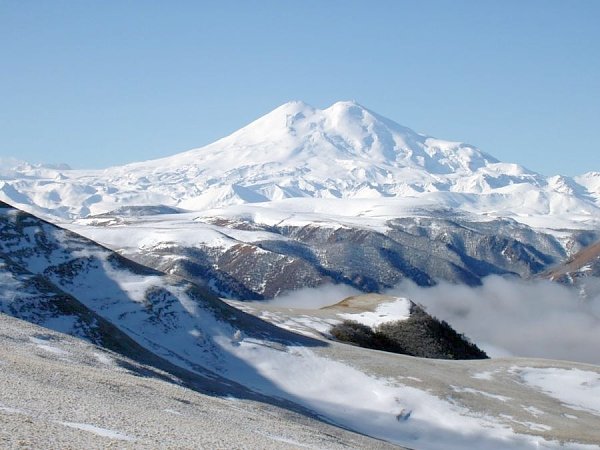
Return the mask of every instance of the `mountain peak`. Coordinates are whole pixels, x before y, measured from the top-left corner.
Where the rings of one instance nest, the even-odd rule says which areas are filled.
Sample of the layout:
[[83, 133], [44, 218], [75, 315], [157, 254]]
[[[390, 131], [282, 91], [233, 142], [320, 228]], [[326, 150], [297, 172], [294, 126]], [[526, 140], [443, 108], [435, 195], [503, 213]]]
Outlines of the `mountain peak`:
[[266, 118], [277, 117], [284, 117], [297, 116], [300, 118], [309, 118], [315, 115], [325, 115], [331, 117], [338, 116], [346, 120], [359, 119], [369, 110], [354, 100], [339, 101], [324, 109], [318, 109], [303, 101], [299, 100], [294, 100], [285, 103], [258, 119], [259, 121]]
[[366, 115], [372, 116], [369, 110], [354, 100], [349, 101], [339, 101], [322, 111], [326, 114], [346, 121], [352, 121], [357, 120], [362, 121]]
[[292, 100], [281, 105], [273, 110], [272, 112], [267, 114], [268, 115], [274, 112], [279, 111], [292, 113], [307, 110], [315, 110], [315, 108], [303, 101], [299, 100]]
[[328, 108], [327, 107], [328, 110], [332, 109], [336, 110], [345, 109], [350, 109], [355, 108], [366, 109], [366, 108], [355, 100], [341, 100], [343, 101], [338, 101], [333, 104]]

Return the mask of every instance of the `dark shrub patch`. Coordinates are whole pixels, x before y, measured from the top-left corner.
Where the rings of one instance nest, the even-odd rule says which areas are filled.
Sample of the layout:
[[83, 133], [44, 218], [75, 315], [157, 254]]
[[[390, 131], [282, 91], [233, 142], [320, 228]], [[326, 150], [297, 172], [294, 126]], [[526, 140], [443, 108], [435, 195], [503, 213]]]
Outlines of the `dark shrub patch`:
[[374, 329], [354, 321], [347, 320], [333, 327], [330, 332], [337, 340], [354, 344], [363, 347], [420, 357], [442, 359], [486, 359], [487, 355], [463, 335], [458, 333], [446, 322], [431, 316], [421, 307], [413, 303], [411, 307], [411, 316], [405, 320], [384, 323]]
[[370, 327], [351, 320], [346, 320], [340, 324], [334, 326], [330, 331], [335, 338], [340, 341], [353, 343], [363, 347], [371, 348], [371, 344], [374, 332]]

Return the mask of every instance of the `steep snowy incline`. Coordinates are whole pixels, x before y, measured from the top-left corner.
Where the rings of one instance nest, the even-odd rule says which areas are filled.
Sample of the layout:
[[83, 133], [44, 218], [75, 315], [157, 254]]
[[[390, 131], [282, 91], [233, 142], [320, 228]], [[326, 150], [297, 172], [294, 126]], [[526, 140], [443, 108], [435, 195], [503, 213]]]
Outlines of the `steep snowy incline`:
[[[197, 369], [200, 365], [198, 360], [188, 359], [174, 350], [187, 342], [191, 349], [203, 348], [202, 355], [209, 366], [215, 357], [213, 339], [223, 335], [231, 337], [237, 329], [255, 337], [279, 331], [230, 307], [196, 285], [134, 263], [88, 239], [58, 227], [0, 202], [0, 280], [3, 284], [0, 290], [0, 311], [64, 332], [87, 338], [95, 343], [104, 344], [102, 340], [94, 340], [93, 335], [103, 336], [94, 324], [97, 315], [115, 325], [143, 346], [183, 367]], [[94, 314], [82, 313], [86, 308]]]

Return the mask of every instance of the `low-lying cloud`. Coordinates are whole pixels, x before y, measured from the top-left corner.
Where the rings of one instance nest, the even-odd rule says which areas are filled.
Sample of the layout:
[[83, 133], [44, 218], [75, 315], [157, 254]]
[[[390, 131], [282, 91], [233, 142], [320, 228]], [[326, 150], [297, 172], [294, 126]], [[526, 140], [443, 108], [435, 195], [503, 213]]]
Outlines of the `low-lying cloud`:
[[[482, 286], [472, 287], [444, 282], [428, 288], [420, 287], [409, 281], [405, 281], [385, 294], [409, 298], [417, 303], [424, 305], [429, 313], [446, 321], [459, 332], [463, 333], [484, 350], [492, 357], [513, 356], [568, 360], [600, 364], [600, 280], [592, 279], [586, 282], [585, 294], [579, 289], [544, 280], [526, 280], [490, 276], [485, 279]], [[315, 309], [334, 304], [347, 297], [362, 293], [346, 285], [326, 285], [316, 288], [306, 288], [287, 293], [269, 301], [271, 305], [293, 308]]]
[[386, 293], [409, 298], [425, 306], [428, 312], [448, 322], [458, 331], [469, 337], [492, 357], [511, 356], [536, 357], [577, 361], [600, 364], [600, 282], [591, 279], [587, 284], [585, 296], [581, 290], [544, 280], [529, 281], [492, 276], [485, 279], [482, 286], [471, 287], [443, 282], [431, 288], [421, 288], [410, 282], [405, 282]]
[[361, 292], [347, 285], [337, 284], [328, 284], [314, 288], [305, 288], [296, 290], [279, 296], [269, 301], [271, 305], [283, 307], [295, 308], [316, 309], [334, 304], [350, 296], [363, 294]]

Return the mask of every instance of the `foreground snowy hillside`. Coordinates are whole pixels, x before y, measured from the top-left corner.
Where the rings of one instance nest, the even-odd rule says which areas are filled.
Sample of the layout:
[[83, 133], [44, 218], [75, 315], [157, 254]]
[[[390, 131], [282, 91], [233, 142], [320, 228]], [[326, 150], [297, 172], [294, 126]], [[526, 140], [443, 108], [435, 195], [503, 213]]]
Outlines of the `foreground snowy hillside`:
[[263, 402], [236, 397], [231, 388], [214, 393], [214, 387], [201, 377], [176, 375], [71, 337], [0, 314], [0, 365], [0, 448], [151, 449], [159, 445], [169, 448], [254, 448], [269, 449], [314, 448], [343, 449], [352, 448], [393, 449], [394, 445], [353, 433], [286, 409]]
[[[559, 448], [561, 441], [574, 449], [600, 441], [595, 427], [600, 413], [597, 403], [588, 400], [598, 396], [597, 388], [600, 372], [597, 366], [537, 360], [513, 359], [476, 362], [445, 362], [389, 354], [297, 335], [230, 307], [193, 284], [132, 263], [100, 245], [3, 204], [0, 210], [0, 252], [3, 258], [0, 304], [3, 312], [106, 345], [101, 320], [122, 336], [121, 341], [134, 341], [127, 346], [128, 355], [176, 376], [187, 386], [274, 404], [400, 445], [421, 449], [476, 448]], [[47, 403], [35, 399], [28, 405], [12, 395], [3, 397], [0, 414], [15, 413], [21, 422], [34, 420], [49, 424], [52, 430], [62, 426], [114, 439], [137, 439], [140, 429], [135, 420], [120, 425], [112, 416], [101, 419], [92, 413], [69, 414], [62, 410], [57, 415], [58, 425], [47, 412], [57, 407], [50, 397]], [[34, 336], [15, 331], [18, 336], [2, 341], [2, 347], [15, 340], [50, 356], [52, 368], [30, 355], [39, 371], [65, 374], [78, 368], [64, 366], [87, 357], [61, 343], [62, 338], [36, 331]], [[158, 401], [152, 405], [185, 415], [193, 412], [188, 408]], [[9, 368], [24, 367], [23, 360], [4, 352], [0, 358]], [[280, 436], [277, 432], [266, 437], [295, 447], [298, 434]], [[118, 380], [111, 373], [109, 382], [127, 384], [129, 378]], [[104, 365], [109, 357], [101, 352], [96, 361]], [[124, 365], [126, 369], [147, 375], [146, 370]], [[97, 317], [96, 321], [80, 319], [85, 316]]]
[[28, 210], [55, 217], [74, 218], [103, 213], [129, 205], [163, 205], [197, 211], [246, 203], [266, 202], [291, 198], [309, 198], [308, 209], [328, 213], [333, 203], [322, 203], [319, 199], [343, 199], [333, 205], [333, 212], [353, 209], [352, 199], [370, 199], [374, 207], [380, 198], [413, 199], [412, 205], [438, 209], [448, 208], [497, 217], [511, 217], [533, 226], [577, 229], [595, 227], [599, 222], [600, 185], [597, 174], [592, 173], [573, 178], [559, 176], [546, 177], [514, 164], [504, 163], [470, 145], [438, 139], [417, 133], [352, 102], [339, 102], [321, 111], [301, 102], [289, 102], [227, 137], [204, 147], [162, 159], [96, 171], [70, 170], [5, 161], [1, 171], [0, 199]]

